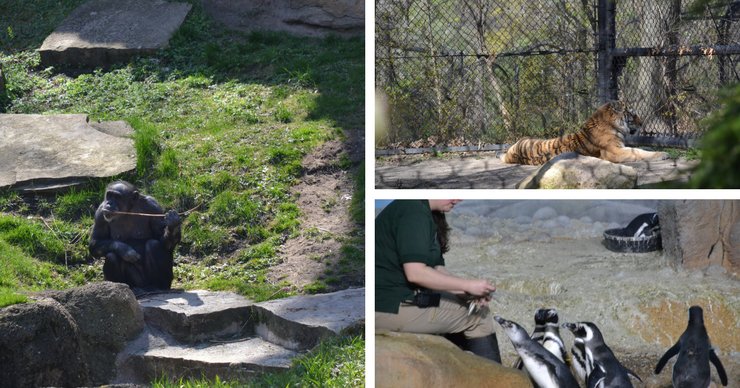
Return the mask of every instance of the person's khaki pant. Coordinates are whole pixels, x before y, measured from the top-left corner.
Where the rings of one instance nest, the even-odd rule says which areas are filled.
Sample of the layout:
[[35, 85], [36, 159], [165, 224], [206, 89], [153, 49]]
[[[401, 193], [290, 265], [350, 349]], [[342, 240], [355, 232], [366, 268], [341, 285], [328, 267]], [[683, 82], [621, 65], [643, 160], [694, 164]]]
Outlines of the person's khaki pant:
[[444, 294], [438, 307], [420, 308], [412, 304], [401, 302], [398, 314], [375, 312], [375, 325], [377, 329], [425, 334], [463, 333], [466, 338], [476, 338], [489, 335], [495, 332], [493, 321], [488, 307], [484, 307], [468, 316], [468, 306], [453, 299], [447, 299]]

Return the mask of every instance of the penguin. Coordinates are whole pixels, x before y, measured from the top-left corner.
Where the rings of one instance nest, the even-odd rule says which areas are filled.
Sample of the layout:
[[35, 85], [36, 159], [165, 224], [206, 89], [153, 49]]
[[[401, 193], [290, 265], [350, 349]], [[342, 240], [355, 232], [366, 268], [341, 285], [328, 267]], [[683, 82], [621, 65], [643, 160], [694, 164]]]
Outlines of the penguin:
[[660, 228], [659, 224], [658, 213], [646, 213], [637, 216], [629, 223], [625, 229], [625, 235], [637, 238], [651, 236]]
[[578, 388], [578, 384], [573, 376], [567, 366], [540, 344], [530, 338], [525, 329], [515, 322], [506, 320], [499, 316], [493, 317], [501, 326], [511, 341], [515, 349], [521, 358], [526, 369], [530, 377], [539, 388]]
[[[545, 330], [548, 319], [550, 320], [554, 319], [555, 324], [558, 320], [557, 311], [554, 309], [538, 309], [535, 313], [534, 318], [535, 326], [530, 338], [536, 342], [543, 344]], [[521, 358], [518, 358], [513, 367], [521, 370], [523, 366]]]
[[586, 351], [584, 341], [577, 338], [573, 341], [573, 345], [571, 348], [571, 366], [574, 372], [574, 374], [579, 380], [585, 384], [587, 376], [591, 373], [591, 365], [588, 364], [586, 358]]
[[633, 387], [629, 378], [630, 375], [642, 382], [639, 376], [634, 372], [623, 366], [616, 358], [611, 350], [606, 344], [600, 331], [596, 325], [590, 322], [579, 322], [577, 323], [564, 323], [563, 327], [571, 331], [575, 337], [575, 342], [581, 342], [584, 346], [585, 355], [586, 383], [588, 388], [629, 388]]
[[710, 383], [710, 361], [714, 364], [723, 386], [728, 384], [727, 376], [721, 362], [711, 346], [709, 338], [704, 324], [702, 307], [692, 305], [689, 309], [689, 316], [688, 325], [676, 344], [666, 351], [657, 363], [654, 373], [659, 374], [669, 359], [678, 354], [678, 357], [673, 367], [672, 383], [674, 387], [694, 387], [707, 388]]
[[543, 347], [549, 351], [568, 366], [569, 362], [564, 344], [561, 337], [558, 322], [558, 315], [556, 309], [549, 309], [544, 311], [547, 315], [545, 326], [545, 331], [542, 343]]

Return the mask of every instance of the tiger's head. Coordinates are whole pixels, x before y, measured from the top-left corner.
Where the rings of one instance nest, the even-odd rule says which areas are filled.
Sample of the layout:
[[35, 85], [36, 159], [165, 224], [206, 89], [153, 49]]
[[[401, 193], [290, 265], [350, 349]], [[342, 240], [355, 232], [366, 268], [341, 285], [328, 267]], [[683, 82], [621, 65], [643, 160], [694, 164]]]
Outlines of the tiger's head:
[[610, 101], [602, 106], [599, 110], [603, 110], [610, 120], [614, 125], [622, 136], [622, 137], [628, 134], [633, 135], [642, 128], [643, 123], [639, 116], [630, 110], [626, 103], [622, 101]]

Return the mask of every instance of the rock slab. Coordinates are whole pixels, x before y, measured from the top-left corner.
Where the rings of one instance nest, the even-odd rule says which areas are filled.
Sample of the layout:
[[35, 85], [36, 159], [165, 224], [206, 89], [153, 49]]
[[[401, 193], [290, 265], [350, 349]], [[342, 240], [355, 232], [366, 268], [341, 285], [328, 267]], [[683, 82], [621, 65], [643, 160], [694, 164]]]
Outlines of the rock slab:
[[324, 339], [349, 331], [355, 332], [359, 326], [364, 326], [365, 307], [364, 300], [364, 288], [342, 290], [334, 293], [292, 297], [265, 302], [255, 305], [255, 309], [257, 324], [255, 328], [257, 334], [269, 341], [290, 349], [301, 351], [311, 349]]
[[333, 293], [308, 296], [299, 296], [259, 303], [254, 303], [239, 295], [228, 292], [215, 292], [199, 290], [180, 292], [176, 291], [146, 296], [140, 300], [147, 325], [146, 329], [119, 354], [116, 362], [117, 375], [113, 383], [147, 383], [163, 373], [173, 376], [212, 377], [217, 375], [222, 379], [247, 379], [259, 373], [285, 370], [290, 367], [292, 358], [316, 345], [322, 340], [364, 325], [364, 289], [349, 289]]
[[195, 291], [174, 292], [145, 296], [139, 300], [147, 322], [151, 325], [173, 336], [179, 341], [186, 343], [195, 343], [209, 339], [222, 339], [241, 338], [254, 334], [254, 325], [250, 319], [253, 302], [237, 294], [229, 292], [215, 292], [204, 290], [193, 290]]
[[[88, 117], [83, 114], [64, 114], [48, 115], [26, 114], [0, 114], [0, 155], [0, 188], [10, 186], [20, 187], [41, 182], [63, 182], [86, 177], [109, 177], [133, 170], [136, 166], [136, 153], [132, 138], [111, 135], [102, 131], [95, 127], [96, 123], [89, 123]], [[115, 125], [120, 133], [127, 133], [120, 127], [127, 126], [123, 121]]]
[[415, 388], [440, 387], [457, 387], [461, 386], [498, 388], [519, 387], [531, 387], [532, 384], [524, 372], [498, 364], [478, 356], [463, 351], [441, 336], [407, 333], [381, 332], [375, 334], [375, 366], [376, 386], [381, 387]]
[[42, 65], [47, 66], [56, 66], [97, 67], [125, 61], [135, 56], [151, 54], [167, 46], [170, 39], [183, 22], [192, 6], [186, 3], [169, 2], [161, 0], [91, 0], [75, 9], [44, 41], [39, 51]]
[[230, 28], [243, 31], [261, 30], [278, 31], [284, 31], [300, 35], [313, 36], [323, 36], [329, 33], [346, 36], [355, 36], [364, 34], [364, 0], [277, 0], [261, 1], [239, 0], [203, 0], [204, 8], [210, 16]]

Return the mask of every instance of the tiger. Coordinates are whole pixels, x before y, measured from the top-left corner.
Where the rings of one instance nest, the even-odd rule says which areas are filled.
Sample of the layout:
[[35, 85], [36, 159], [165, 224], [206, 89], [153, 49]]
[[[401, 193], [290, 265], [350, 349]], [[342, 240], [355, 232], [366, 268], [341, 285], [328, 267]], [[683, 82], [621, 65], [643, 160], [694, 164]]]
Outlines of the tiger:
[[653, 152], [625, 146], [624, 139], [627, 134], [633, 134], [642, 127], [642, 121], [637, 115], [630, 111], [623, 101], [611, 101], [599, 107], [596, 111], [585, 123], [578, 132], [568, 134], [552, 139], [541, 139], [525, 138], [518, 141], [510, 147], [501, 158], [506, 163], [536, 165], [543, 164], [559, 154], [566, 152], [575, 152], [581, 155], [596, 157], [615, 163], [620, 163], [645, 160], [663, 160], [669, 157], [665, 152]]

